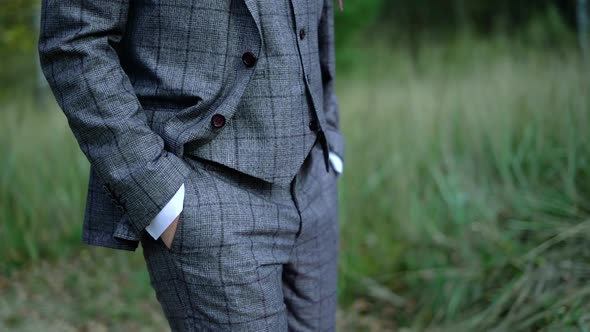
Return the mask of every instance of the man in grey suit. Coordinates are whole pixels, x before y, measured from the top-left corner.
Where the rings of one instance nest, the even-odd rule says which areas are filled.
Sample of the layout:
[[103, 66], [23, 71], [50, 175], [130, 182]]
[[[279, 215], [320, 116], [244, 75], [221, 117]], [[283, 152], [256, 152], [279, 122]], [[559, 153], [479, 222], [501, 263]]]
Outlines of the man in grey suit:
[[344, 153], [344, 140], [339, 128], [338, 102], [334, 90], [335, 66], [333, 0], [43, 0], [38, 47], [43, 72], [90, 166], [83, 234], [84, 243], [118, 249], [135, 250], [141, 242], [152, 285], [173, 331], [334, 331], [335, 324], [338, 241], [338, 207], [337, 186]]

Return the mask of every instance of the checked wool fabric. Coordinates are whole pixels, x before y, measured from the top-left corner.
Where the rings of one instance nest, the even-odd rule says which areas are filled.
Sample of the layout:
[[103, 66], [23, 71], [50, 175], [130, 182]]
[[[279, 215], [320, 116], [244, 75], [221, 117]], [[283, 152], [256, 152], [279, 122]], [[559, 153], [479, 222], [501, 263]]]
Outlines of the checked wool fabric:
[[[291, 0], [257, 0], [263, 44], [262, 50], [258, 56], [256, 71], [245, 90], [237, 107], [237, 111], [221, 133], [213, 140], [204, 144], [189, 144], [185, 149], [186, 155], [194, 155], [223, 164], [247, 174], [278, 184], [289, 184], [313, 145], [317, 135], [316, 131], [310, 129], [310, 122], [316, 121], [313, 111], [313, 103], [306, 91], [306, 78], [301, 61], [297, 40], [302, 37], [307, 38], [315, 33], [310, 20], [318, 18], [311, 15], [302, 16], [299, 20], [303, 22], [304, 30], [297, 29], [290, 5]], [[247, 18], [247, 7], [240, 1], [234, 1], [231, 8], [238, 18]], [[320, 13], [322, 3], [316, 1], [316, 12]], [[312, 52], [303, 48], [302, 52]]]
[[[133, 251], [141, 244], [153, 287], [173, 331], [335, 331], [338, 230], [337, 174], [330, 165], [327, 153], [332, 152], [344, 159], [344, 139], [340, 131], [338, 103], [334, 90], [335, 66], [333, 0], [43, 0], [38, 47], [41, 67], [81, 149], [91, 164], [82, 236], [86, 244]], [[170, 250], [144, 230], [178, 190], [185, 183], [184, 206]]]
[[204, 159], [189, 159], [192, 170], [186, 188], [187, 205], [183, 210], [171, 248], [167, 248], [161, 239], [155, 240], [147, 234], [142, 237], [142, 244], [152, 284], [173, 331], [248, 331], [265, 332], [300, 331], [334, 331], [337, 299], [338, 213], [337, 191], [339, 175], [333, 171], [325, 172], [322, 148], [318, 142], [313, 149], [290, 185], [271, 184]]
[[316, 135], [323, 148], [326, 171], [329, 166], [328, 152], [332, 151], [344, 159], [344, 139], [340, 130], [338, 104], [334, 89], [335, 64], [333, 6], [332, 0], [293, 0], [273, 2], [266, 0], [42, 0], [38, 47], [41, 68], [90, 166], [82, 239], [87, 244], [134, 251], [146, 227], [173, 196], [190, 173], [186, 158], [190, 155], [208, 159], [268, 182], [285, 185], [294, 177]]

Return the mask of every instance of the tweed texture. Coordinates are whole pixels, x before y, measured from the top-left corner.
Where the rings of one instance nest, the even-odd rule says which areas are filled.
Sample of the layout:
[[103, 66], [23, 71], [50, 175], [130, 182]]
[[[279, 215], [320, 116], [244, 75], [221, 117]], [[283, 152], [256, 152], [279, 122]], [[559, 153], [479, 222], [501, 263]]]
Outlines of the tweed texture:
[[[258, 57], [256, 72], [244, 92], [238, 105], [238, 110], [223, 130], [216, 138], [205, 144], [198, 145], [194, 148], [189, 144], [185, 150], [186, 154], [199, 156], [228, 166], [242, 172], [262, 179], [272, 183], [289, 184], [309, 152], [317, 134], [310, 128], [309, 123], [314, 118], [312, 101], [307, 92], [305, 82], [306, 78], [301, 63], [297, 40], [301, 36], [296, 26], [290, 0], [258, 0], [258, 12], [263, 40], [262, 50]], [[318, 43], [315, 39], [307, 36], [317, 35], [314, 25], [306, 21], [302, 28], [309, 43]], [[232, 12], [242, 13], [247, 11], [243, 3], [238, 1], [232, 4]], [[306, 20], [318, 20], [319, 14], [306, 16]], [[316, 5], [315, 12], [322, 10]]]
[[144, 234], [141, 241], [153, 288], [173, 331], [254, 331], [258, 332], [305, 331], [334, 331], [337, 296], [338, 218], [338, 202], [337, 198], [338, 174], [333, 171], [325, 172], [322, 147], [319, 143], [314, 146], [291, 183], [286, 185], [270, 184], [212, 161], [198, 158], [188, 159], [191, 169], [186, 186], [186, 206], [181, 214], [177, 230], [170, 249], [161, 241]]
[[[172, 197], [191, 173], [185, 148], [189, 147], [192, 155], [215, 161], [270, 183], [285, 184], [294, 176], [314, 136], [303, 125], [308, 118], [315, 117], [319, 123], [318, 138], [323, 148], [325, 169], [329, 166], [328, 151], [334, 151], [344, 159], [344, 140], [339, 130], [338, 105], [334, 90], [335, 63], [334, 59], [333, 0], [290, 0], [291, 19], [284, 2], [279, 2], [278, 9], [268, 9], [270, 0], [42, 0], [38, 48], [42, 70], [90, 166], [83, 234], [84, 243], [134, 251], [145, 228]], [[246, 52], [252, 52], [259, 60], [253, 67], [244, 66], [242, 55]], [[216, 113], [227, 118], [227, 124], [220, 129], [212, 125], [211, 120]], [[297, 38], [300, 29], [306, 29], [306, 38]]]

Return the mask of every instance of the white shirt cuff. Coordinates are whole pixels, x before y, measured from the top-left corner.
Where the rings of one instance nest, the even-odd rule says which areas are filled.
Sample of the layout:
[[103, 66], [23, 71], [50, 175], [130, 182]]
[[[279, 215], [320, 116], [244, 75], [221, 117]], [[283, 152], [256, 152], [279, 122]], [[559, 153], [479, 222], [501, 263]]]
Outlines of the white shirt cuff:
[[330, 151], [329, 154], [329, 158], [332, 165], [334, 169], [337, 173], [342, 173], [343, 169], [343, 162], [341, 158], [335, 153]]
[[177, 192], [146, 228], [147, 232], [155, 239], [157, 240], [161, 235], [180, 214], [182, 212], [183, 208], [185, 190], [184, 183], [183, 183]]

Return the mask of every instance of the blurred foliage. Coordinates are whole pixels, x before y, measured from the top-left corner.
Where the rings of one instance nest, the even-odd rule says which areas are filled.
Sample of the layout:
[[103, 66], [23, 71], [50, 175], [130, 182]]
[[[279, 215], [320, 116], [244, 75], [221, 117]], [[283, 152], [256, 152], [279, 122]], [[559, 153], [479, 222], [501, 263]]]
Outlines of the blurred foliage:
[[[440, 0], [401, 0], [393, 1], [377, 0], [357, 1], [349, 0], [344, 2], [344, 12], [335, 10], [336, 30], [336, 42], [339, 49], [339, 67], [346, 70], [353, 65], [356, 57], [355, 49], [360, 48], [366, 42], [382, 39], [388, 40], [394, 44], [402, 43], [414, 50], [425, 40], [445, 41], [459, 33], [467, 32], [480, 36], [491, 36], [498, 33], [513, 34], [527, 42], [552, 47], [571, 42], [575, 24], [575, 0]], [[37, 84], [34, 73], [37, 59], [35, 55], [38, 29], [38, 12], [40, 0], [13, 0], [0, 2], [0, 53], [3, 59], [4, 68], [0, 72], [0, 89], [15, 88], [14, 82], [19, 82], [18, 86]]]
[[34, 48], [34, 37], [37, 33], [37, 27], [35, 24], [37, 4], [39, 0], [10, 0], [10, 1], [0, 1], [0, 52], [31, 52]]
[[36, 46], [38, 33], [37, 18], [39, 0], [5, 0], [0, 2], [0, 58], [2, 62], [0, 69], [0, 90], [10, 93], [15, 90], [33, 86], [35, 79], [35, 68], [34, 64], [38, 61], [36, 55]]
[[369, 45], [375, 42], [387, 42], [393, 47], [408, 48], [415, 57], [422, 45], [441, 44], [450, 42], [457, 37], [466, 35], [482, 39], [492, 39], [502, 35], [510, 38], [513, 42], [525, 44], [531, 47], [554, 48], [567, 48], [575, 42], [575, 20], [576, 0], [502, 0], [498, 1], [484, 0], [403, 0], [391, 1], [374, 0], [370, 1], [345, 1], [345, 7], [343, 12], [336, 11], [336, 39], [338, 50], [338, 66], [341, 72], [347, 71], [355, 65], [364, 45]]
[[517, 29], [527, 24], [532, 19], [553, 8], [557, 9], [566, 21], [571, 21], [573, 12], [575, 8], [575, 0], [498, 0], [494, 1], [486, 0], [399, 0], [387, 2], [384, 7], [383, 14], [380, 18], [401, 31], [415, 36], [416, 33], [427, 31], [439, 35], [459, 30], [467, 26], [482, 34], [488, 34], [502, 30], [507, 31]]
[[[340, 305], [359, 314], [378, 318], [388, 329], [360, 328], [356, 331], [404, 330], [409, 331], [583, 331], [590, 321], [590, 245], [590, 86], [587, 76], [588, 68], [574, 47], [552, 50], [533, 48], [500, 34], [489, 41], [466, 35], [443, 44], [429, 43], [414, 52], [407, 48], [393, 48], [388, 44], [367, 46], [356, 59], [356, 66], [346, 75], [337, 76], [342, 129], [347, 141], [347, 157], [339, 188], [341, 199], [341, 245], [339, 291]], [[140, 253], [97, 254], [86, 260], [82, 255], [80, 238], [89, 164], [69, 131], [67, 122], [53, 101], [43, 106], [52, 112], [37, 112], [30, 96], [6, 98], [0, 120], [0, 220], [9, 221], [0, 225], [0, 331], [4, 320], [14, 325], [62, 320], [78, 328], [90, 319], [117, 323], [133, 321], [151, 328], [150, 322], [136, 319], [146, 312], [141, 306], [150, 290], [145, 273], [139, 274]], [[29, 289], [30, 300], [20, 300], [12, 283], [2, 293], [2, 274], [29, 270], [38, 271], [23, 282]], [[42, 331], [67, 331], [50, 325]], [[50, 313], [34, 316], [44, 308]], [[101, 293], [96, 302], [88, 300]], [[111, 289], [108, 280], [117, 280]], [[49, 262], [60, 262], [57, 268]]]
[[533, 48], [500, 35], [486, 41], [479, 38], [463, 37], [441, 44], [429, 43], [413, 54], [407, 48], [367, 47], [352, 75], [340, 76], [339, 93], [348, 154], [341, 183], [342, 215], [341, 302], [368, 312], [377, 312], [399, 330], [412, 327], [409, 331], [458, 331], [584, 331], [590, 321], [590, 289], [587, 282], [590, 269], [590, 151], [588, 126], [590, 122], [590, 88], [587, 77], [587, 67], [574, 48], [555, 50]]
[[[344, 1], [344, 12], [335, 10], [337, 35], [337, 45], [342, 46], [349, 45], [349, 41], [356, 41], [368, 33], [374, 37], [380, 37], [379, 32], [391, 33], [407, 39], [421, 38], [425, 34], [439, 37], [451, 35], [467, 27], [483, 34], [488, 34], [499, 30], [510, 31], [526, 26], [533, 20], [549, 11], [553, 10], [554, 18], [558, 16], [571, 27], [574, 27], [575, 9], [575, 0], [459, 0], [405, 0], [389, 1], [381, 0], [359, 1]], [[0, 2], [0, 54], [34, 50], [37, 31], [36, 18], [40, 0], [13, 0]], [[376, 26], [381, 29], [375, 31]]]
[[[338, 87], [348, 154], [340, 189], [341, 198], [342, 250], [339, 294], [341, 304], [359, 313], [378, 317], [392, 329], [467, 331], [549, 331], [586, 330], [590, 320], [590, 287], [587, 282], [590, 269], [590, 120], [590, 88], [587, 77], [588, 67], [575, 48], [575, 0], [344, 0], [344, 12], [335, 11], [339, 69]], [[54, 100], [42, 102], [21, 86], [35, 82], [36, 18], [39, 0], [0, 0], [0, 107], [0, 214], [0, 237], [0, 299], [17, 304], [14, 310], [0, 310], [0, 325], [26, 317], [31, 303], [18, 304], [17, 296], [3, 294], [1, 275], [40, 265], [39, 273], [53, 278], [60, 276], [43, 262], [78, 260], [88, 166]], [[120, 299], [120, 294], [109, 295], [96, 304], [86, 300], [87, 283], [105, 284], [127, 261], [111, 264], [101, 254], [89, 263], [74, 267], [93, 277], [72, 286], [64, 298], [63, 312], [49, 314], [77, 325], [113, 306], [112, 313], [136, 317], [144, 314], [136, 303], [146, 300], [148, 287], [146, 274], [128, 277], [138, 288], [122, 287], [131, 299]], [[142, 265], [135, 254], [133, 267]], [[41, 107], [56, 112], [34, 112]], [[55, 302], [55, 294], [45, 298]]]

